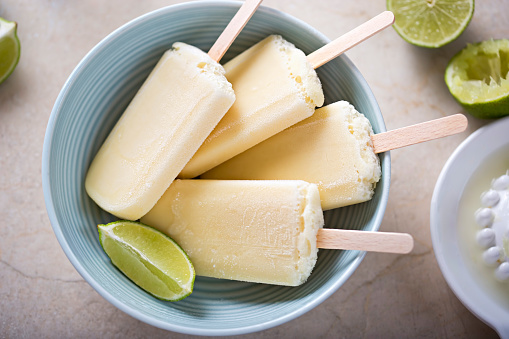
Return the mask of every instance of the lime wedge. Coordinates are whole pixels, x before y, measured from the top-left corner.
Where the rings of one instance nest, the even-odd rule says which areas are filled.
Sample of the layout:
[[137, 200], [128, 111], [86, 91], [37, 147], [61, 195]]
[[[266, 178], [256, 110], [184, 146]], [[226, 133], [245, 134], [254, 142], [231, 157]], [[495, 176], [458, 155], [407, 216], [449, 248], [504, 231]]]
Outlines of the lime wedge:
[[474, 7], [474, 0], [387, 0], [387, 9], [393, 12], [395, 16], [394, 28], [403, 39], [412, 44], [423, 47], [432, 48], [438, 48], [454, 40], [462, 33], [469, 23], [473, 15]]
[[445, 77], [445, 81], [451, 93], [467, 112], [478, 118], [498, 118], [509, 114], [509, 40], [505, 39], [499, 40], [491, 40], [469, 45], [453, 57], [446, 68]]
[[18, 63], [20, 56], [20, 44], [19, 40], [17, 36], [17, 24], [14, 22], [8, 21], [0, 17], [0, 84], [8, 78], [15, 68]]
[[140, 287], [157, 298], [169, 301], [177, 301], [183, 299], [192, 293], [195, 277], [194, 268], [188, 256], [176, 242], [158, 230], [138, 222], [126, 221], [118, 221], [103, 225], [98, 225], [99, 236], [102, 247], [115, 266]]

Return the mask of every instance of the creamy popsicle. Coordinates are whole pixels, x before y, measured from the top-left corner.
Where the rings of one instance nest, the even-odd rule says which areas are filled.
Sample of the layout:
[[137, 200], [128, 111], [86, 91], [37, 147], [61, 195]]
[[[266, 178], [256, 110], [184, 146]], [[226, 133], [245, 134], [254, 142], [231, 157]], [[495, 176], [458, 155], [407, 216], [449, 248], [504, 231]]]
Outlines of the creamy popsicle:
[[289, 128], [200, 176], [205, 179], [246, 179], [257, 180], [264, 179], [303, 180], [317, 184], [320, 191], [323, 209], [327, 210], [367, 201], [373, 196], [375, 186], [381, 175], [380, 163], [377, 154], [399, 148], [459, 133], [466, 129], [468, 122], [464, 115], [457, 114], [381, 133], [374, 134], [369, 120], [346, 101], [340, 101], [316, 110], [313, 116]]
[[378, 157], [374, 152], [371, 138], [373, 131], [369, 120], [346, 101], [340, 101], [316, 110], [315, 114], [308, 118], [205, 173], [200, 177], [208, 179], [296, 179], [315, 183], [319, 187], [323, 210], [350, 205], [369, 200], [373, 195], [375, 186], [382, 174]]
[[260, 4], [262, 0], [246, 0], [211, 48], [208, 54], [195, 47], [179, 42], [174, 43], [171, 49], [164, 54], [137, 93], [105, 141], [93, 160], [86, 176], [85, 187], [88, 194], [101, 208], [121, 218], [135, 220], [147, 213], [154, 205], [234, 102], [235, 96], [231, 85], [225, 78], [224, 69], [218, 62]]
[[307, 56], [300, 50], [280, 36], [274, 35], [268, 37], [250, 48], [229, 62], [225, 64], [226, 77], [232, 84], [236, 94], [236, 101], [218, 125], [179, 175], [180, 178], [193, 178], [222, 163], [313, 114], [315, 108], [323, 105], [324, 97], [319, 78], [314, 70], [385, 28], [390, 26], [394, 21], [394, 15], [389, 11], [385, 11]]
[[257, 181], [187, 180], [175, 180], [150, 212], [141, 218], [141, 222], [156, 228], [172, 237], [186, 252], [193, 263], [197, 275], [220, 278], [263, 283], [296, 286], [305, 282], [314, 267], [317, 257], [317, 233], [324, 223], [317, 186], [301, 181]]
[[303, 52], [280, 36], [271, 35], [242, 53], [224, 65], [227, 78], [232, 84], [236, 97], [236, 101], [179, 175], [180, 178], [193, 178], [292, 125], [312, 115], [316, 107], [323, 105], [324, 97], [319, 78]]
[[235, 96], [231, 85], [224, 76], [224, 69], [205, 53], [197, 48], [177, 41], [162, 57], [127, 108], [103, 144], [91, 164], [86, 177], [85, 186], [88, 195], [103, 209], [121, 218], [135, 220], [139, 218], [151, 209], [235, 100]]

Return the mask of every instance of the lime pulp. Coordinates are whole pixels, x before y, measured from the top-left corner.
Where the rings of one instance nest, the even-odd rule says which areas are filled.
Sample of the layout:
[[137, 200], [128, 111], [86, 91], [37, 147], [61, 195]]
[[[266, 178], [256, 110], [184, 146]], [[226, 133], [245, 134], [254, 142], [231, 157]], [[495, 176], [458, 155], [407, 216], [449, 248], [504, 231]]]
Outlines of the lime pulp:
[[446, 69], [445, 76], [445, 81], [451, 93], [454, 97], [464, 108], [469, 113], [479, 118], [498, 118], [509, 114], [509, 39], [501, 39], [499, 40], [489, 40], [474, 44], [470, 44], [451, 59]]
[[191, 294], [193, 289], [195, 276], [194, 268], [187, 255], [178, 244], [169, 237], [153, 228], [138, 222], [120, 220], [104, 225], [98, 225], [99, 236], [102, 247], [115, 266], [137, 285], [157, 298], [169, 301], [177, 301], [183, 299]]
[[8, 21], [0, 17], [0, 84], [6, 80], [14, 70], [19, 62], [20, 54], [20, 44], [19, 40], [17, 36], [17, 24], [14, 22]]

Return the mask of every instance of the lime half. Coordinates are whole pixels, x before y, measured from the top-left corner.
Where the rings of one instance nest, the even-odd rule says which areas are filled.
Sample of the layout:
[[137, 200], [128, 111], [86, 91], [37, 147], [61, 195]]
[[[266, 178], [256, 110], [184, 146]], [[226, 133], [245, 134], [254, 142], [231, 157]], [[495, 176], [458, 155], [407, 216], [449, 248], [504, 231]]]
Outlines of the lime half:
[[423, 47], [432, 48], [438, 48], [454, 40], [462, 33], [469, 23], [473, 15], [474, 7], [474, 0], [387, 0], [387, 9], [393, 12], [395, 16], [394, 28], [403, 39], [412, 44]]
[[20, 45], [19, 40], [17, 36], [17, 24], [14, 22], [8, 21], [0, 17], [0, 84], [7, 79], [14, 70], [19, 61], [20, 55]]
[[467, 112], [478, 118], [498, 118], [509, 114], [509, 40], [505, 39], [499, 40], [491, 40], [469, 45], [452, 58], [446, 69], [445, 76], [445, 81], [451, 93]]
[[157, 298], [169, 301], [177, 301], [183, 299], [192, 293], [195, 277], [194, 268], [188, 256], [176, 242], [156, 229], [137, 222], [127, 221], [118, 221], [103, 225], [98, 225], [99, 236], [102, 247], [113, 263], [117, 267], [130, 279], [140, 287]]

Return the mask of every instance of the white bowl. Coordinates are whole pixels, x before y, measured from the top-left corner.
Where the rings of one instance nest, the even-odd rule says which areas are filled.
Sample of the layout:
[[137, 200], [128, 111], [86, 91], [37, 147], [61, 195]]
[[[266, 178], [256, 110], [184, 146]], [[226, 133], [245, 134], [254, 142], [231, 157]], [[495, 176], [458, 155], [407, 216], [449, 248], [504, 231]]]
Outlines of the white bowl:
[[509, 286], [506, 293], [507, 299], [497, 297], [490, 289], [485, 279], [492, 279], [481, 274], [464, 251], [461, 234], [459, 234], [458, 212], [464, 191], [472, 177], [478, 174], [487, 161], [494, 161], [496, 154], [508, 159], [505, 164], [509, 163], [509, 117], [488, 124], [481, 128], [468, 137], [455, 151], [445, 165], [438, 179], [431, 202], [431, 235], [435, 255], [441, 270], [447, 282], [455, 294], [470, 311], [484, 322], [496, 330], [502, 338], [509, 338]]

